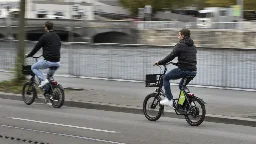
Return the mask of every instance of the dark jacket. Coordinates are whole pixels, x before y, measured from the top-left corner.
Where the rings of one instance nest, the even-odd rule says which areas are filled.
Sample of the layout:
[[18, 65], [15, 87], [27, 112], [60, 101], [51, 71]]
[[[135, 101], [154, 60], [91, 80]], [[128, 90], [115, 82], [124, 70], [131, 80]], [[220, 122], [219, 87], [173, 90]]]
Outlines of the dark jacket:
[[171, 61], [176, 57], [178, 57], [178, 68], [182, 69], [183, 70], [197, 71], [197, 66], [196, 68], [197, 63], [197, 59], [196, 57], [197, 51], [193, 41], [191, 38], [185, 38], [182, 40], [180, 40], [180, 42], [176, 44], [172, 52], [162, 60], [157, 63], [160, 65], [162, 65], [167, 63]]
[[53, 62], [59, 62], [60, 60], [60, 56], [61, 42], [60, 38], [55, 32], [51, 31], [43, 35], [39, 40], [32, 51], [28, 54], [28, 57], [30, 57], [34, 55], [42, 46], [43, 48], [43, 56], [45, 60]]

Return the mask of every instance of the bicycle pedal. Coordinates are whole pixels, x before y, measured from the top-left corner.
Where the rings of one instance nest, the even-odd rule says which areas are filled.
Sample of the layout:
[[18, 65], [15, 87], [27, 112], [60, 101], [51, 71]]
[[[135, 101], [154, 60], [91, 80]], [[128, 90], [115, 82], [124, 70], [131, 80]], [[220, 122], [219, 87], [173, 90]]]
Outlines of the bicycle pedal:
[[186, 110], [180, 109], [176, 109], [176, 111], [180, 114], [186, 114], [188, 112]]
[[53, 101], [57, 102], [58, 100], [53, 99], [52, 95], [49, 99], [52, 101]]
[[46, 104], [49, 103], [49, 99], [46, 98], [45, 101]]
[[47, 97], [50, 99], [48, 100], [53, 100], [53, 97], [51, 96]]

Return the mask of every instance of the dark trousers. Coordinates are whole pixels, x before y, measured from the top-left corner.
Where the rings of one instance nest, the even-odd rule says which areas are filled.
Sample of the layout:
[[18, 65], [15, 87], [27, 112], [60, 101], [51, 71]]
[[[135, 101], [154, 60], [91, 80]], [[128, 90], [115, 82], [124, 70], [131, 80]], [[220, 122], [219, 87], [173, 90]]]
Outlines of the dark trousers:
[[[182, 78], [179, 84], [179, 87], [181, 90], [182, 86], [182, 85], [184, 81], [184, 77], [187, 76], [191, 76], [195, 77], [196, 75], [196, 71], [182, 70], [178, 68], [176, 68], [172, 70], [171, 71], [164, 75], [163, 79], [163, 83], [165, 91], [165, 93], [166, 97], [170, 100], [173, 99], [173, 96], [171, 92], [170, 85], [169, 81], [172, 80], [176, 80]], [[186, 82], [186, 85], [192, 80], [190, 79], [189, 78]]]

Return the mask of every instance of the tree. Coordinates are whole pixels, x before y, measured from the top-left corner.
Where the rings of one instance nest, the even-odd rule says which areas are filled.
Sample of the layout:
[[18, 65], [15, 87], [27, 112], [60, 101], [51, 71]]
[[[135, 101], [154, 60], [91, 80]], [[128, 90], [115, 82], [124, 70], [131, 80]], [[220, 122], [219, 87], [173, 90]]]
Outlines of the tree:
[[144, 7], [146, 3], [146, 0], [120, 0], [120, 2], [123, 6], [124, 7], [128, 9], [130, 10], [128, 11], [130, 11], [132, 15], [136, 15], [138, 10], [138, 8]]
[[[207, 0], [207, 2], [206, 2], [208, 6], [221, 7], [230, 7], [231, 5], [235, 5], [237, 4], [237, 0]], [[255, 0], [243, 0], [244, 6], [244, 10], [256, 10], [256, 4]]]
[[205, 2], [209, 5], [207, 6], [220, 7], [228, 7], [232, 5], [235, 5], [236, 4], [236, 0], [207, 0], [207, 2]]
[[25, 76], [21, 74], [21, 65], [24, 64], [24, 60], [25, 44], [25, 35], [26, 37], [25, 30], [25, 13], [26, 9], [25, 8], [26, 4], [26, 0], [20, 0], [20, 13], [19, 22], [18, 35], [19, 43], [18, 41], [17, 51], [17, 55], [15, 71], [15, 81], [20, 81], [25, 80]]
[[197, 7], [197, 9], [202, 9], [207, 6], [207, 2], [206, 4], [207, 0], [191, 0], [187, 3], [186, 4], [187, 6], [191, 6], [189, 5]]
[[130, 10], [131, 14], [135, 16], [138, 12], [138, 8], [144, 8], [146, 4], [147, 5], [151, 5], [152, 6], [152, 10], [153, 14], [154, 12], [162, 10], [163, 8], [172, 9], [178, 8], [187, 4], [190, 0], [158, 0], [120, 0], [120, 2], [122, 5], [124, 7]]
[[[138, 12], [138, 8], [144, 8], [145, 5], [151, 5], [153, 10], [152, 9], [153, 13], [157, 11], [159, 11], [163, 9], [169, 9], [171, 10], [180, 8], [188, 6], [195, 6], [199, 8], [197, 9], [202, 9], [205, 7], [230, 7], [231, 5], [235, 5], [237, 4], [237, 0], [120, 0], [120, 2], [125, 8], [129, 9], [132, 15], [136, 16]], [[244, 10], [256, 10], [256, 4], [255, 0], [244, 0]]]

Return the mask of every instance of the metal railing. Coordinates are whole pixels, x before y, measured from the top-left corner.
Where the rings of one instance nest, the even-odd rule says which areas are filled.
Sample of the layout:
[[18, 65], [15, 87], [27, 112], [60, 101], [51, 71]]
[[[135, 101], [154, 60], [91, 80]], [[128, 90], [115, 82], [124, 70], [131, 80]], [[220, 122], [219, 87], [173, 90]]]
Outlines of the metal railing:
[[146, 30], [151, 29], [149, 30], [155, 29], [156, 30], [175, 29], [180, 29], [184, 28], [195, 29], [228, 29], [232, 30], [232, 29], [252, 31], [256, 31], [256, 22], [212, 22], [206, 23], [190, 22], [172, 21], [138, 21], [136, 22], [135, 23], [136, 29], [141, 30]]
[[[256, 31], [256, 22], [251, 22], [247, 21], [241, 22], [213, 22], [205, 23], [193, 22], [171, 21], [144, 21], [122, 20], [112, 20], [101, 22], [103, 21], [93, 20], [88, 20], [86, 21], [82, 20], [60, 19], [42, 19], [36, 18], [38, 19], [27, 19], [27, 26], [30, 27], [37, 27], [42, 25], [45, 21], [50, 20], [57, 26], [55, 27], [67, 27], [71, 22], [74, 27], [84, 27], [85, 25], [88, 27], [98, 27], [119, 28], [133, 28], [139, 30], [155, 29], [159, 30], [168, 29], [179, 29], [183, 28], [196, 29], [241, 29], [249, 31]], [[18, 26], [18, 20], [16, 19], [9, 19], [9, 21], [8, 20], [4, 18], [0, 18], [0, 26], [4, 27], [8, 25], [8, 22], [12, 27]]]
[[[173, 47], [169, 46], [134, 45], [108, 44], [73, 43], [67, 43], [62, 45], [61, 66], [57, 73], [60, 74], [68, 74], [77, 76], [92, 77], [115, 79], [136, 80], [141, 81], [145, 80], [145, 74], [160, 73], [159, 68], [151, 66], [155, 61], [163, 58], [172, 51]], [[255, 61], [256, 53], [256, 49], [241, 49], [197, 48], [198, 52], [197, 56], [198, 64], [197, 63], [198, 73], [195, 79], [190, 84], [210, 86], [227, 87], [247, 89], [256, 89], [256, 59]], [[17, 42], [13, 41], [12, 42], [2, 41], [0, 43], [0, 70], [13, 70], [15, 62]], [[31, 50], [34, 45], [32, 42], [26, 42], [27, 52]], [[27, 63], [33, 64], [32, 59], [27, 61]], [[170, 71], [175, 66], [168, 66]], [[174, 83], [178, 83], [180, 81], [175, 79]], [[39, 51], [38, 55], [42, 53]]]

